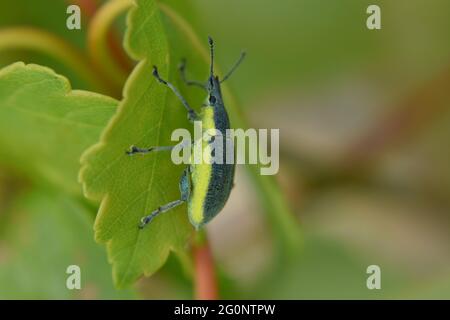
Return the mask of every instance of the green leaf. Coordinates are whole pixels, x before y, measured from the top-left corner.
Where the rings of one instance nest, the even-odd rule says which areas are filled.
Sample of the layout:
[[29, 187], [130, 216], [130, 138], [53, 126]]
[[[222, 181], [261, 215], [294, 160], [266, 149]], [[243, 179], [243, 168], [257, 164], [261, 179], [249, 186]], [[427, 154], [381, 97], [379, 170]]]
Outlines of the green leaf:
[[[7, 222], [7, 233], [0, 238], [0, 299], [72, 299], [77, 298], [96, 299], [132, 298], [136, 296], [130, 291], [118, 291], [114, 288], [110, 275], [110, 268], [104, 250], [94, 242], [91, 217], [92, 213], [76, 201], [58, 192], [43, 189], [15, 198], [15, 205], [8, 214], [12, 220]], [[69, 276], [66, 272], [68, 265], [79, 265], [81, 272], [81, 290], [67, 290], [66, 281]]]
[[77, 181], [77, 175], [80, 167], [79, 159], [83, 151], [97, 141], [100, 133], [116, 109], [117, 101], [111, 98], [89, 92], [72, 90], [67, 79], [55, 73], [50, 69], [36, 65], [26, 65], [22, 63], [16, 63], [0, 70], [0, 158], [33, 177], [38, 181], [49, 181], [54, 185], [74, 194], [81, 194], [81, 188]]
[[[152, 0], [141, 0], [128, 16], [128, 29], [125, 45], [133, 59], [141, 60], [127, 82], [122, 102], [117, 115], [104, 133], [100, 143], [87, 152], [82, 159], [83, 165], [80, 176], [87, 197], [102, 202], [95, 227], [97, 240], [108, 245], [109, 256], [113, 266], [113, 276], [117, 285], [121, 287], [133, 283], [141, 274], [150, 275], [163, 265], [170, 251], [182, 252], [191, 229], [187, 219], [186, 208], [182, 206], [158, 218], [141, 233], [136, 227], [141, 217], [163, 204], [179, 198], [178, 181], [184, 167], [172, 165], [169, 155], [163, 153], [131, 158], [125, 156], [124, 150], [133, 144], [141, 146], [157, 146], [174, 144], [169, 138], [173, 129], [182, 127], [189, 128], [184, 109], [174, 95], [151, 76], [151, 65], [158, 65], [161, 76], [167, 78], [177, 86], [193, 107], [200, 106], [204, 98], [202, 90], [187, 89], [180, 81], [176, 66], [182, 57], [188, 60], [188, 75], [193, 79], [207, 79], [209, 56], [206, 41], [202, 41], [190, 25], [174, 8], [186, 14], [178, 2], [170, 1], [157, 2], [162, 15]], [[279, 241], [281, 256], [288, 256], [298, 251], [300, 238], [296, 222], [272, 177], [260, 176], [258, 166], [252, 166], [249, 170], [264, 198], [269, 220]], [[226, 84], [223, 91], [234, 127], [247, 128], [247, 124]]]
[[[169, 43], [161, 17], [154, 0], [141, 0], [129, 13], [125, 45], [129, 54], [140, 62], [127, 81], [124, 91], [124, 98], [117, 113], [103, 134], [100, 142], [83, 155], [80, 176], [87, 197], [101, 202], [95, 226], [96, 241], [107, 244], [109, 258], [113, 266], [113, 277], [118, 288], [132, 284], [141, 274], [150, 275], [164, 264], [171, 250], [179, 252], [183, 251], [192, 229], [187, 218], [186, 209], [184, 205], [160, 216], [143, 230], [138, 229], [139, 219], [161, 205], [179, 198], [178, 182], [184, 167], [174, 165], [170, 158], [170, 153], [157, 153], [144, 156], [129, 157], [124, 152], [130, 145], [147, 146], [174, 145], [169, 139], [174, 128], [189, 127], [185, 111], [175, 96], [151, 76], [152, 65], [158, 65], [161, 77], [173, 79], [175, 74], [179, 57], [175, 57], [169, 53]], [[170, 41], [171, 45], [178, 44], [177, 51], [172, 46], [173, 52], [190, 52], [186, 49], [178, 50], [183, 42], [180, 38], [180, 42]]]

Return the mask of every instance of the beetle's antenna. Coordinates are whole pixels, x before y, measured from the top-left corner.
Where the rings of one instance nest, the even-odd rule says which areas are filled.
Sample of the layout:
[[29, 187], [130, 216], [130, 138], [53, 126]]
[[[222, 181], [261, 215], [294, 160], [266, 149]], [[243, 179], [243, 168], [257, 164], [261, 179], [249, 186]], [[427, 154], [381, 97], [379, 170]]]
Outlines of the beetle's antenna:
[[213, 40], [209, 35], [208, 38], [210, 49], [211, 64], [210, 67], [210, 76], [214, 76], [214, 42]]
[[239, 66], [245, 57], [246, 56], [246, 52], [242, 52], [239, 59], [238, 60], [231, 69], [224, 77], [220, 82], [221, 83], [222, 83], [228, 79], [234, 72]]

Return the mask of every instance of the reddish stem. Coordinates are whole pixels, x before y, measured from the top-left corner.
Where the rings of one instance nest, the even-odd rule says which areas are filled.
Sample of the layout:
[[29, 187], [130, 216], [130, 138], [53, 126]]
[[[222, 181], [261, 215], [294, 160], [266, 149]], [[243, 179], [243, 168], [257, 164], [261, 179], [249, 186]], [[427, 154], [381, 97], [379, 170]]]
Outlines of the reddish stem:
[[107, 42], [108, 40], [108, 46], [111, 50], [111, 54], [114, 58], [117, 64], [121, 67], [124, 72], [130, 73], [133, 68], [133, 63], [131, 59], [130, 59], [123, 49], [120, 39], [119, 34], [115, 31], [113, 30], [109, 32]]
[[80, 8], [83, 14], [89, 19], [93, 16], [98, 8], [98, 1], [92, 0], [68, 0], [66, 1], [70, 4], [78, 5]]
[[213, 259], [210, 247], [205, 235], [202, 240], [195, 242], [193, 250], [195, 270], [195, 298], [198, 300], [214, 300], [218, 299], [218, 289], [216, 276], [215, 272]]
[[[126, 53], [124, 52], [118, 32], [115, 30], [109, 30], [107, 37], [108, 48], [109, 46], [111, 53], [118, 65], [126, 72], [131, 72], [133, 67], [133, 63]], [[89, 25], [88, 21], [89, 22], [95, 14], [99, 7], [100, 3], [98, 0], [67, 0], [68, 3], [78, 5], [83, 13], [87, 19], [86, 25]]]

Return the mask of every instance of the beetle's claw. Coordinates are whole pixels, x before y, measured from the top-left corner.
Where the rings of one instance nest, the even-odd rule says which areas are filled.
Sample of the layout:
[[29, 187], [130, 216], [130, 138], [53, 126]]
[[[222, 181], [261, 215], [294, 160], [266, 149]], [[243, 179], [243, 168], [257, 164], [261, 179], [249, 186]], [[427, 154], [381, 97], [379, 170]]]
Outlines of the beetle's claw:
[[167, 85], [167, 82], [160, 77], [158, 70], [156, 66], [153, 66], [153, 71], [152, 73], [155, 78], [160, 82]]
[[132, 156], [130, 155], [134, 155], [137, 151], [138, 153], [138, 148], [136, 146], [132, 145], [129, 149], [125, 151], [127, 155]]
[[142, 217], [140, 223], [138, 227], [140, 228], [138, 229], [143, 229], [148, 223], [149, 221], [147, 220], [149, 220], [147, 216], [143, 216], [145, 217]]
[[159, 210], [155, 210], [155, 212], [154, 212], [150, 215], [142, 217], [139, 225], [139, 229], [142, 229], [148, 224], [152, 221], [155, 215], [154, 213], [158, 211]]
[[153, 69], [152, 74], [157, 78], [159, 78], [158, 70], [156, 66], [153, 66]]
[[186, 59], [184, 58], [182, 58], [179, 64], [178, 68], [180, 71], [184, 71], [186, 67]]

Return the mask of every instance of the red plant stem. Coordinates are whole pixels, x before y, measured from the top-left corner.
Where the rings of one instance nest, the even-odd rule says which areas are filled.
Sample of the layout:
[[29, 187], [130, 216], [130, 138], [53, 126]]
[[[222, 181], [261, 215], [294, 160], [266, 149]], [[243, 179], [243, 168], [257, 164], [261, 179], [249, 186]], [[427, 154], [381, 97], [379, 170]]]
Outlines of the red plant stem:
[[194, 278], [195, 284], [195, 298], [198, 300], [214, 300], [218, 299], [218, 289], [217, 282], [212, 254], [208, 241], [205, 235], [201, 236], [202, 239], [195, 241], [193, 249], [195, 272]]
[[[107, 44], [111, 51], [111, 54], [118, 65], [126, 72], [130, 72], [133, 68], [133, 63], [126, 53], [124, 51], [120, 39], [119, 34], [114, 30], [109, 30], [107, 37]], [[78, 5], [85, 16], [86, 16], [87, 20], [84, 24], [88, 25], [89, 20], [94, 16], [99, 7], [100, 3], [98, 0], [66, 0], [69, 4], [73, 4]]]
[[113, 30], [111, 30], [108, 34], [108, 39], [107, 37], [108, 45], [109, 49], [110, 47], [111, 53], [111, 54], [114, 58], [117, 64], [121, 67], [124, 72], [130, 73], [133, 68], [133, 63], [132, 61], [125, 52], [120, 41], [120, 38], [117, 32]]
[[83, 14], [85, 14], [88, 19], [92, 18], [98, 8], [98, 1], [92, 0], [67, 0], [68, 4], [72, 4], [77, 5], [79, 6]]

